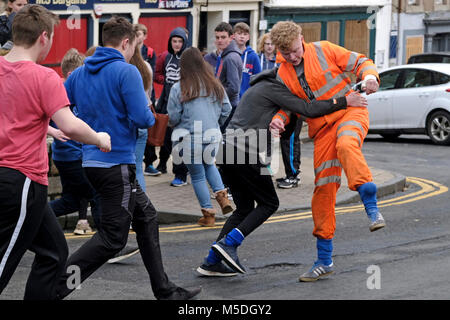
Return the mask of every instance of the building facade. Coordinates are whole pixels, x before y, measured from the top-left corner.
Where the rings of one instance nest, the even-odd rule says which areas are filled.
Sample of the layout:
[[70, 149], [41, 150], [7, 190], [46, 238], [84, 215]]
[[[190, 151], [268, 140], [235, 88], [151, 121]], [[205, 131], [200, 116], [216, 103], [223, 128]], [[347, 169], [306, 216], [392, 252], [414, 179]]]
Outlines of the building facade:
[[410, 56], [415, 54], [427, 52], [441, 52], [445, 51], [450, 52], [450, 0], [393, 0], [392, 5], [392, 14], [391, 46], [390, 65], [397, 65], [405, 64]]
[[327, 40], [347, 48], [353, 51], [360, 52], [373, 59], [379, 69], [387, 68], [389, 64], [389, 55], [391, 23], [391, 14], [392, 4], [391, 0], [342, 0], [338, 1], [332, 0], [266, 0], [263, 19], [266, 26], [266, 33], [277, 21], [290, 20], [299, 23], [302, 27], [305, 40], [309, 42]]

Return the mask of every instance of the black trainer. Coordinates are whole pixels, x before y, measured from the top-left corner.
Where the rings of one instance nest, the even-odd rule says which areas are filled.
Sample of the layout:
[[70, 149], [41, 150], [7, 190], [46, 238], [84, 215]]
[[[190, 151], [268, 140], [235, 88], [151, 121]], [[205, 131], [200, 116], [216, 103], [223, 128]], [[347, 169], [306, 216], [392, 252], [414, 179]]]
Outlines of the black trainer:
[[300, 179], [298, 178], [286, 178], [281, 181], [277, 183], [278, 188], [288, 189], [296, 187], [298, 187], [298, 186]]
[[168, 296], [164, 297], [160, 297], [159, 300], [187, 300], [192, 299], [192, 298], [200, 293], [202, 289], [201, 287], [194, 288], [190, 290], [185, 289], [180, 287], [177, 287], [175, 291], [173, 292]]
[[219, 263], [215, 264], [209, 264], [205, 259], [204, 263], [201, 266], [197, 268], [197, 272], [204, 276], [217, 277], [225, 277], [238, 275], [235, 271], [231, 269], [227, 266], [221, 261]]

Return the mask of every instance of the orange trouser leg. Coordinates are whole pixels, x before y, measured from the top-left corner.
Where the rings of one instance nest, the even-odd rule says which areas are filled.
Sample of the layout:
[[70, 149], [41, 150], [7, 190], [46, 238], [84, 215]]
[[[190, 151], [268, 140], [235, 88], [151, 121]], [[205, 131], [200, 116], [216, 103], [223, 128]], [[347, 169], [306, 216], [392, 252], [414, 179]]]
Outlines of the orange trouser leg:
[[367, 109], [363, 108], [350, 108], [346, 114], [338, 121], [334, 125], [337, 137], [336, 144], [337, 155], [343, 169], [347, 177], [348, 182], [348, 186], [350, 190], [356, 191], [358, 186], [373, 180], [371, 172], [368, 166], [361, 149], [362, 149], [363, 142], [367, 134], [369, 125], [369, 118]]
[[312, 211], [314, 223], [313, 236], [324, 239], [333, 239], [335, 230], [335, 210], [336, 194], [340, 186], [341, 180], [341, 172], [343, 167], [346, 174], [350, 189], [355, 191], [357, 186], [367, 182], [372, 181], [372, 175], [362, 154], [361, 150], [363, 141], [367, 133], [369, 121], [367, 109], [359, 108], [351, 108], [341, 119], [332, 125], [327, 126], [321, 129], [317, 134], [314, 140], [314, 151], [315, 187], [312, 202]]

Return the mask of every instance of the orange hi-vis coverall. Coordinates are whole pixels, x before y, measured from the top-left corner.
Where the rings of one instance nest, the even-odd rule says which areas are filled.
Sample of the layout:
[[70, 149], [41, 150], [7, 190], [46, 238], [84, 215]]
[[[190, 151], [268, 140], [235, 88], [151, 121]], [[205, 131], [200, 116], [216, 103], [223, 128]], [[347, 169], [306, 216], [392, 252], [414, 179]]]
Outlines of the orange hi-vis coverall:
[[[312, 210], [314, 225], [313, 235], [318, 238], [325, 239], [333, 239], [335, 230], [335, 209], [336, 195], [341, 182], [342, 167], [347, 177], [349, 189], [355, 191], [357, 187], [373, 180], [372, 175], [361, 150], [364, 139], [367, 135], [369, 124], [369, 115], [366, 107], [359, 108], [348, 108], [317, 118], [308, 118], [309, 136], [314, 139], [314, 155], [315, 187], [312, 202]], [[325, 41], [310, 43], [303, 43], [304, 49], [304, 71], [305, 79], [317, 100], [323, 100], [336, 98], [344, 96], [351, 92], [350, 79], [344, 72], [353, 72], [358, 78], [363, 79], [370, 74], [380, 80], [373, 61], [362, 55]], [[308, 98], [300, 84], [294, 66], [278, 54], [277, 62], [281, 63], [279, 68], [278, 75], [289, 89], [298, 96], [309, 102]], [[278, 117], [285, 121], [289, 119], [282, 110], [273, 118]]]

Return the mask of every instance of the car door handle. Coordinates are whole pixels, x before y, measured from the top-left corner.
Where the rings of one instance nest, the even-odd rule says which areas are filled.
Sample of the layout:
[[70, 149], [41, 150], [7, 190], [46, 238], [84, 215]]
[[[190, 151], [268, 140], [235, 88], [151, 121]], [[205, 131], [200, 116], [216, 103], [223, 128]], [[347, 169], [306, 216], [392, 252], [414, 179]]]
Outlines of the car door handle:
[[429, 97], [430, 96], [429, 93], [423, 93], [419, 94], [419, 97]]
[[385, 96], [381, 96], [378, 98], [381, 102], [382, 101], [384, 100], [385, 101], [389, 99]]

